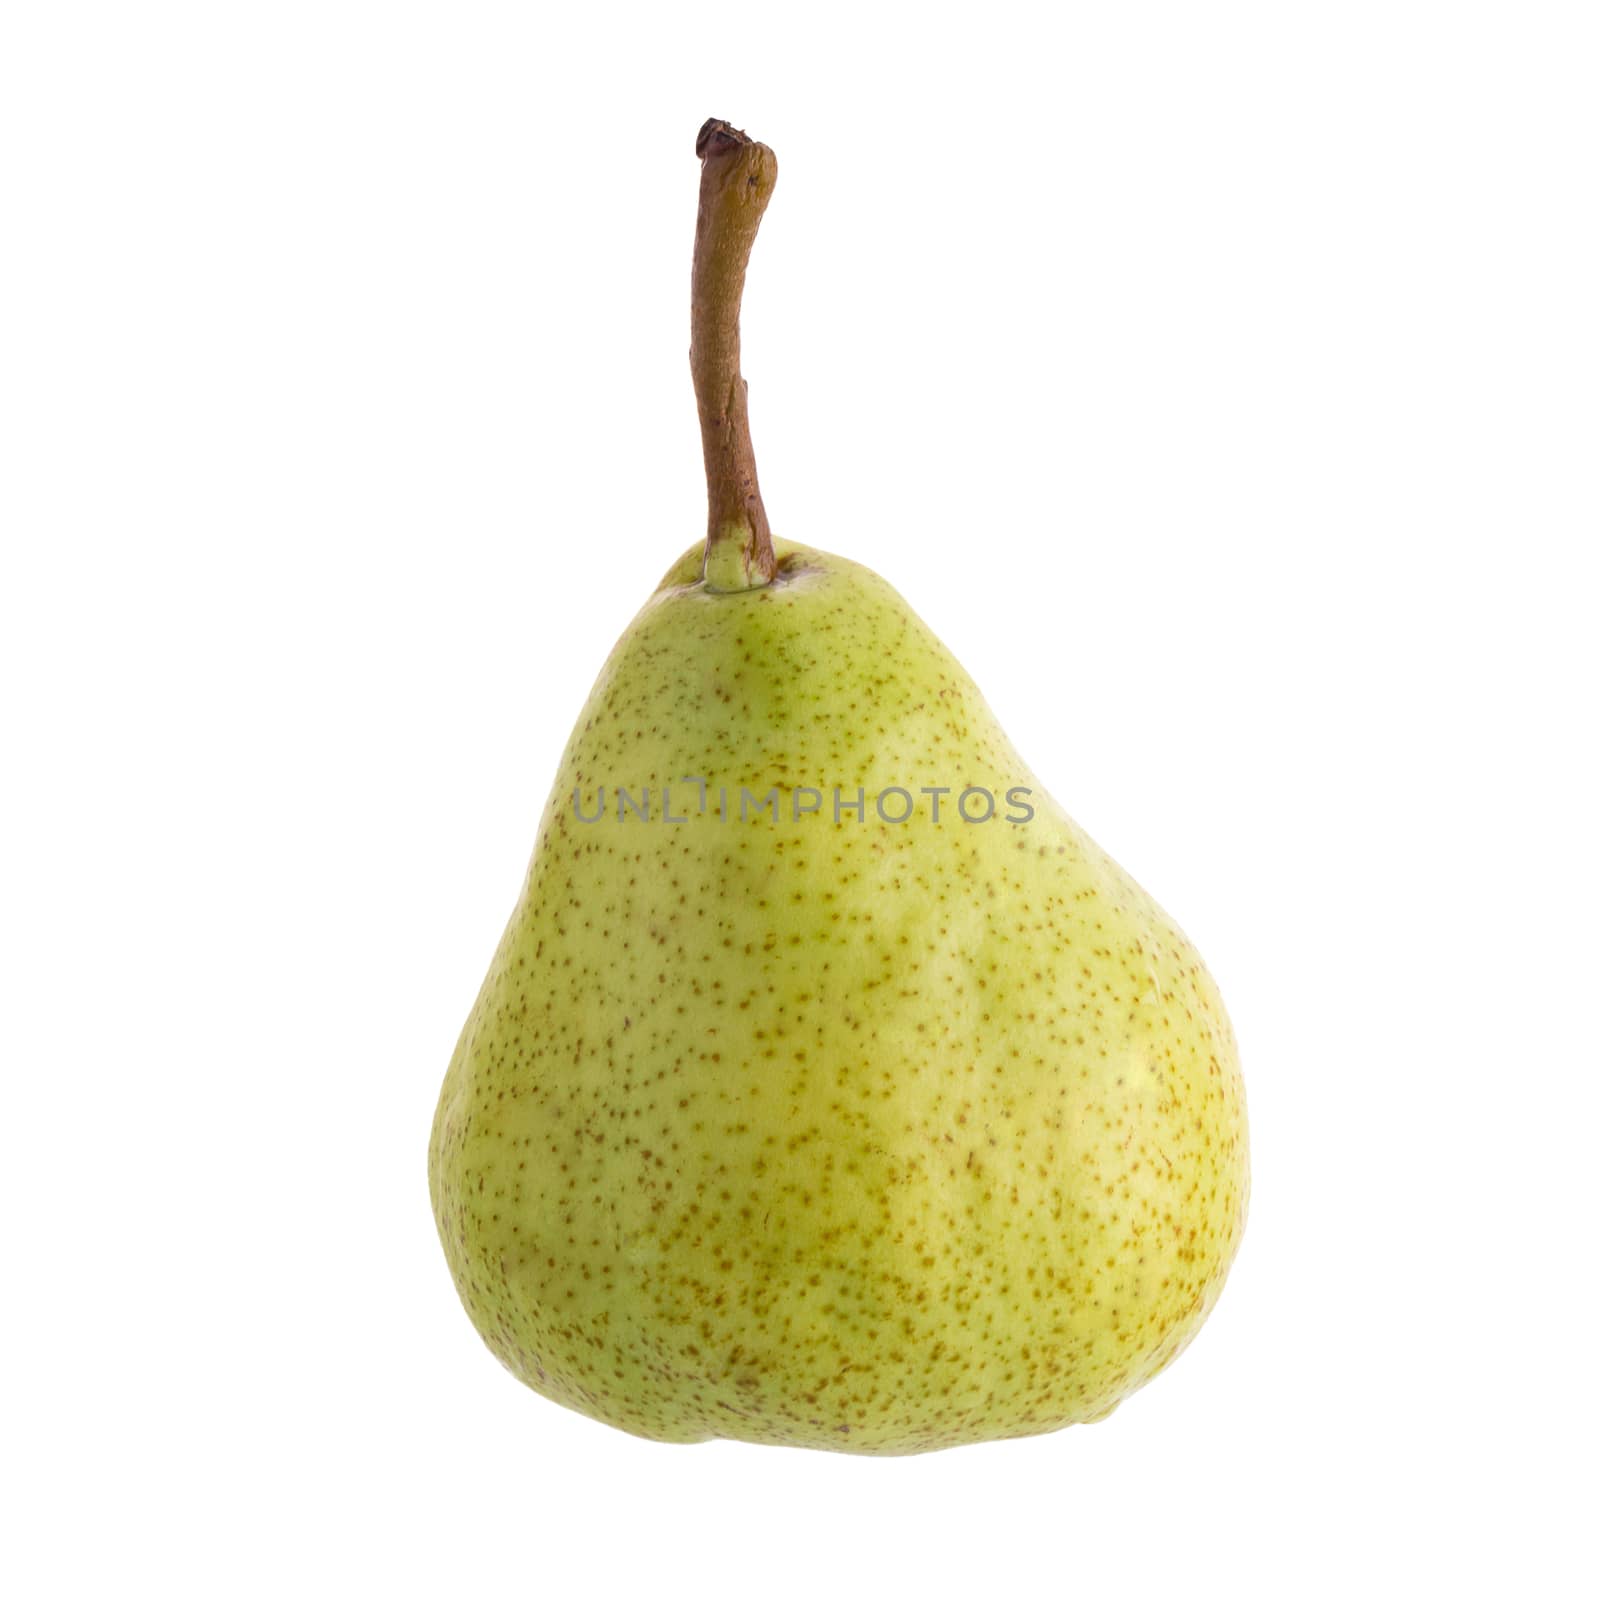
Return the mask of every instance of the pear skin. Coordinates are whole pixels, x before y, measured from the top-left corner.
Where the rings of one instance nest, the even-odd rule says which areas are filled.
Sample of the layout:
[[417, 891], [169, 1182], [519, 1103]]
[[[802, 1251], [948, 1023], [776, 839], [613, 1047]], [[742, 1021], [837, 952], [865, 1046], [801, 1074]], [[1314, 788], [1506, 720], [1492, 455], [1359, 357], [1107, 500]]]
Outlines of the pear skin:
[[1245, 1105], [1233, 1034], [1213, 980], [1176, 924], [1041, 791], [961, 666], [891, 587], [864, 566], [775, 540], [770, 579], [746, 589], [709, 588], [699, 548], [672, 568], [606, 661], [562, 758], [524, 886], [447, 1071], [429, 1146], [430, 1189], [440, 1237], [466, 1311], [501, 1362], [540, 1394], [627, 1431], [667, 1442], [725, 1438], [874, 1454], [913, 1453], [1098, 1420], [1167, 1365], [1194, 1336], [1218, 1297], [1244, 1227], [1248, 1189]]

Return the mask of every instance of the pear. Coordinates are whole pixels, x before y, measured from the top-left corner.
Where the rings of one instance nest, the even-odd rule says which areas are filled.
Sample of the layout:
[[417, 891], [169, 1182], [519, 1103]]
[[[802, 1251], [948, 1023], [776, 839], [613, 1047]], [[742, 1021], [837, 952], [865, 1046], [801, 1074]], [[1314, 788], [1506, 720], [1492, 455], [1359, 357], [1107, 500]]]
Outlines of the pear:
[[1245, 1108], [1233, 1034], [1214, 982], [1178, 926], [1043, 793], [959, 664], [890, 586], [862, 565], [771, 536], [757, 486], [739, 358], [738, 310], [750, 248], [777, 171], [772, 151], [716, 120], [702, 130], [691, 362], [703, 425], [710, 504], [707, 538], [670, 569], [606, 661], [563, 756], [524, 886], [447, 1071], [430, 1141], [430, 1189], [440, 1237], [462, 1301], [485, 1342], [512, 1372], [543, 1395], [629, 1432], [668, 1442], [721, 1438], [898, 1455], [1100, 1420], [1183, 1350], [1214, 1305], [1241, 1238], [1248, 1192]]

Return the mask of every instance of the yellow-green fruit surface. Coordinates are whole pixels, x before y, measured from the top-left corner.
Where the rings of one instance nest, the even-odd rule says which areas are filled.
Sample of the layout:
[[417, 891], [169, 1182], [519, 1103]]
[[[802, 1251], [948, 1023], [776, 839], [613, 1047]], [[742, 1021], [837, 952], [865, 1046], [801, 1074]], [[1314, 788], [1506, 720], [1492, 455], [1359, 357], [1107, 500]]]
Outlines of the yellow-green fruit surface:
[[[1244, 1227], [1248, 1182], [1244, 1097], [1229, 1020], [1199, 956], [1164, 912], [1038, 788], [965, 672], [890, 586], [858, 564], [781, 542], [778, 581], [747, 593], [708, 593], [695, 550], [676, 565], [612, 652], [576, 725], [544, 814], [527, 880], [446, 1074], [430, 1145], [430, 1187], [440, 1235], [465, 1308], [495, 1355], [539, 1393], [618, 1427], [661, 1440], [737, 1439], [887, 1455], [1035, 1433], [1101, 1417], [1162, 1369], [1194, 1335], [1218, 1296]], [[917, 811], [901, 824], [880, 818], [873, 797], [894, 786], [911, 791]], [[993, 820], [965, 823], [955, 807], [966, 787], [997, 796]], [[822, 805], [795, 820], [794, 791], [815, 789]], [[648, 822], [617, 802], [650, 790]], [[923, 787], [949, 788], [934, 824]], [[1004, 797], [1030, 787], [1031, 821]]]

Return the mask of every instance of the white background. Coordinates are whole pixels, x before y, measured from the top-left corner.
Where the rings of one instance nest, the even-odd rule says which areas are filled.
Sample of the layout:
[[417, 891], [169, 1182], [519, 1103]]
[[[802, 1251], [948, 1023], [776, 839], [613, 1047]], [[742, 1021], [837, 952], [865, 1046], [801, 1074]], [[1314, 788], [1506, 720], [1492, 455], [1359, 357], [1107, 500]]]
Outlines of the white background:
[[[1595, 543], [1600, 527], [1600, 61], [1592, 7], [1531, 4], [568, 7], [277, 2], [271, 5], [7, 5], [0, 30], [0, 522], [4, 535], [4, 1100], [6, 1585], [12, 1594], [1369, 1594], [1594, 1593], [1597, 953]], [[957, 652], [1048, 787], [1185, 925], [1221, 981], [1241, 1038], [1255, 1139], [1253, 1213], [1233, 1280], [1196, 1346], [1102, 1427], [900, 1461], [637, 1441], [537, 1399], [495, 1365], [457, 1304], [429, 1215], [424, 1154], [439, 1078], [518, 886], [559, 749], [611, 642], [704, 518], [685, 324], [699, 122], [714, 113], [774, 145], [783, 171], [753, 264], [744, 325], [757, 447], [774, 528], [882, 571]]]

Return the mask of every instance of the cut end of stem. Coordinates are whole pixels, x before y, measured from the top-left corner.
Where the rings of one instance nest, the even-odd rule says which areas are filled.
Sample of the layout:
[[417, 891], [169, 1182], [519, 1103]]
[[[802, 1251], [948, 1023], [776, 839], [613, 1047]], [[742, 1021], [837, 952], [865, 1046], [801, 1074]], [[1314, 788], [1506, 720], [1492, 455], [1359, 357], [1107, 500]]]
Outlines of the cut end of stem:
[[710, 118], [702, 126], [696, 138], [695, 155], [703, 160], [713, 149], [738, 148], [755, 144], [744, 131], [735, 129], [723, 119]]
[[748, 418], [747, 387], [740, 371], [740, 306], [751, 249], [778, 174], [774, 152], [720, 119], [709, 119], [700, 129], [695, 146], [702, 168], [692, 276], [690, 361], [701, 425], [708, 491], [708, 524], [704, 576], [708, 588], [739, 591], [770, 584], [776, 569], [770, 531], [760, 493]]

